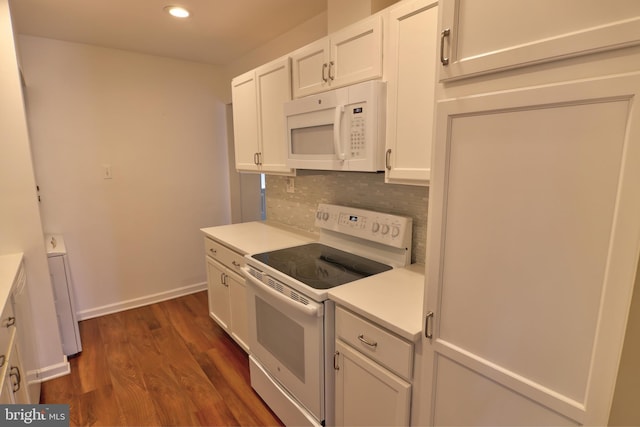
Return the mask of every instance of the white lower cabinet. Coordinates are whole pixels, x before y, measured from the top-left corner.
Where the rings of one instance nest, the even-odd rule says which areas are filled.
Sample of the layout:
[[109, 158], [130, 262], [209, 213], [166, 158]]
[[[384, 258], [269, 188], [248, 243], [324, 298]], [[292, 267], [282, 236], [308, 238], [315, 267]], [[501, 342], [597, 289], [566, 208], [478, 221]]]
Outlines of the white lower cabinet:
[[0, 404], [27, 404], [31, 403], [30, 401], [25, 374], [16, 343], [17, 335], [17, 331], [15, 327], [10, 327], [10, 342], [8, 347], [2, 350], [3, 352], [0, 362], [2, 363], [0, 369], [1, 377], [3, 382], [0, 392]]
[[[15, 309], [13, 301], [13, 295], [9, 295], [4, 304], [0, 318], [0, 404], [27, 404], [32, 403], [30, 398], [27, 377], [19, 350], [20, 339], [25, 337], [25, 329], [19, 330], [22, 326], [21, 319], [17, 319], [18, 313]], [[24, 268], [21, 262], [11, 289], [12, 293], [21, 292], [26, 284], [25, 279]]]
[[245, 351], [249, 352], [248, 341], [248, 327], [245, 283], [243, 278], [238, 272], [243, 263], [243, 255], [238, 253], [211, 239], [205, 237], [205, 244], [207, 252], [206, 262], [207, 268], [208, 298], [210, 315]]
[[410, 409], [412, 385], [411, 381], [413, 361], [413, 345], [388, 331], [338, 306], [336, 312], [336, 350], [334, 356], [335, 386], [335, 420], [337, 426], [406, 426], [410, 424]]

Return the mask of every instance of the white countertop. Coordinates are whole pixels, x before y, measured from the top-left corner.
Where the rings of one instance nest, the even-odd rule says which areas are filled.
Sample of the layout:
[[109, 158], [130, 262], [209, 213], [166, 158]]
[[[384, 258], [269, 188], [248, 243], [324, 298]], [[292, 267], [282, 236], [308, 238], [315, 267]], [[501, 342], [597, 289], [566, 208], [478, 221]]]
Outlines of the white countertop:
[[9, 297], [13, 285], [20, 267], [23, 257], [23, 253], [13, 253], [15, 254], [0, 255], [0, 311], [2, 310]]
[[329, 290], [329, 298], [338, 304], [368, 319], [410, 341], [417, 342], [420, 338], [422, 330], [422, 321], [424, 286], [424, 265], [413, 264], [404, 268], [397, 268]]
[[243, 254], [255, 254], [268, 251], [301, 245], [316, 241], [318, 238], [310, 233], [299, 232], [291, 230], [273, 223], [269, 223], [260, 221], [234, 224], [200, 229], [205, 235]]

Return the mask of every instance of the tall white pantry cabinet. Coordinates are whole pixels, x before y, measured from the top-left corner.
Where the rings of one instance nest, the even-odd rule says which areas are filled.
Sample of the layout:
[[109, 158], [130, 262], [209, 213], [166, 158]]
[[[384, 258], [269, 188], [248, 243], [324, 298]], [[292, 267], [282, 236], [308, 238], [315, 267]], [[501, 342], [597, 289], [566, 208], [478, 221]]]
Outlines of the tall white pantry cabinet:
[[[619, 0], [615, 3], [582, 0], [514, 2], [508, 0], [466, 1], [440, 1], [439, 32], [439, 69], [429, 207], [420, 416], [419, 425], [608, 425], [613, 401], [624, 390], [615, 391], [640, 253], [640, 46], [640, 2]], [[617, 421], [637, 425], [638, 419], [621, 417]]]

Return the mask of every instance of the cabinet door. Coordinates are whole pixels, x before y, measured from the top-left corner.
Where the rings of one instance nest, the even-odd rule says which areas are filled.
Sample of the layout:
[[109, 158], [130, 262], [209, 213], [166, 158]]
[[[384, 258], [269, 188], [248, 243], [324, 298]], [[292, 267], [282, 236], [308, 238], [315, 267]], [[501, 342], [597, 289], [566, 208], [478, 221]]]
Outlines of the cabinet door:
[[249, 330], [248, 327], [248, 318], [246, 294], [246, 290], [245, 283], [243, 278], [231, 273], [228, 277], [229, 292], [231, 315], [231, 335], [246, 352], [249, 352], [248, 339]]
[[434, 112], [435, 104], [434, 97], [435, 85], [437, 37], [437, 3], [432, 0], [413, 0], [390, 10], [390, 31], [385, 58], [385, 67], [388, 78], [387, 87], [387, 126], [386, 145], [387, 149], [386, 182], [407, 184], [428, 185], [430, 178]]
[[18, 330], [14, 327], [9, 327], [9, 341], [7, 346], [2, 348], [2, 364], [0, 368], [0, 372], [4, 374], [2, 378], [2, 387], [0, 391], [0, 403], [7, 404], [30, 404], [31, 402], [28, 390], [28, 385], [26, 375], [22, 365], [17, 343], [17, 336]]
[[382, 77], [382, 15], [376, 15], [347, 27], [335, 33], [330, 36], [330, 50], [329, 79], [331, 87], [335, 88]]
[[408, 426], [410, 418], [410, 407], [411, 385], [340, 341], [336, 341], [337, 358], [336, 362], [335, 401], [336, 414], [335, 419], [337, 426]]
[[539, 0], [526, 2], [507, 0], [442, 0], [441, 4], [442, 14], [441, 31], [449, 31], [448, 35], [441, 34], [441, 53], [440, 80], [445, 80], [495, 71], [631, 45], [640, 43], [640, 3], [636, 0], [616, 0], [615, 3], [591, 0]]
[[229, 332], [231, 317], [229, 295], [229, 286], [226, 277], [226, 268], [217, 262], [206, 256], [207, 270], [208, 294], [210, 316], [225, 330]]
[[12, 346], [11, 357], [9, 358], [7, 374], [13, 396], [14, 404], [28, 404], [32, 403], [29, 395], [27, 377], [19, 350], [19, 347], [17, 341], [17, 335], [18, 331], [16, 331], [16, 339]]
[[607, 425], [640, 249], [640, 111], [635, 104], [640, 93], [640, 73], [636, 73], [443, 101], [437, 105], [437, 122], [428, 224], [425, 312], [431, 312], [423, 340], [424, 385], [420, 407], [426, 409], [427, 422], [432, 425]]
[[329, 64], [329, 39], [327, 37], [310, 44], [292, 53], [291, 57], [292, 65], [292, 74], [293, 96], [297, 98], [324, 91], [328, 89], [329, 82], [328, 80], [329, 72], [328, 68]]
[[255, 72], [252, 71], [236, 77], [232, 81], [233, 122], [234, 134], [234, 142], [236, 169], [240, 171], [259, 171], [257, 160], [259, 151], [258, 118], [258, 110], [257, 105]]
[[260, 160], [260, 168], [265, 173], [294, 173], [291, 169], [286, 166], [288, 152], [283, 104], [291, 99], [291, 71], [289, 57], [265, 65], [255, 70], [255, 74], [257, 82], [257, 94], [259, 129], [261, 153]]

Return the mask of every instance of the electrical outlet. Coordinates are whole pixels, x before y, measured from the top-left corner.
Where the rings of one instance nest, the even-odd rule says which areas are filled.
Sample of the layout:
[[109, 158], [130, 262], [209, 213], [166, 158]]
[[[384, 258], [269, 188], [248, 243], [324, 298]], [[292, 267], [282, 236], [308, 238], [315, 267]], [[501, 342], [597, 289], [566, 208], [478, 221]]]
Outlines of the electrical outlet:
[[290, 193], [294, 193], [295, 191], [294, 179], [293, 177], [289, 177], [288, 179], [287, 177], [286, 192]]

